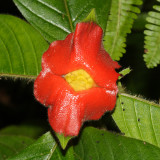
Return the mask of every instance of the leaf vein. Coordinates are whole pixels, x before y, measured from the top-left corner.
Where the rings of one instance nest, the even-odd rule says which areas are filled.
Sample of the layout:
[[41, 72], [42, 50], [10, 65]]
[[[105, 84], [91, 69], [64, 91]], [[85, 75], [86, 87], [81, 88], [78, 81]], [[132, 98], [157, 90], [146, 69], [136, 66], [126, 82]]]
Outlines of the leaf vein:
[[[44, 31], [46, 30], [42, 30], [36, 23], [32, 22], [32, 24], [34, 24], [36, 29], [40, 31], [40, 33], [45, 33], [45, 35], [47, 35], [49, 37], [54, 38], [52, 39], [57, 40], [57, 38], [52, 35], [50, 35], [46, 32]], [[44, 36], [44, 38], [45, 38], [45, 37]]]
[[80, 16], [87, 7], [88, 7], [89, 3], [87, 3], [82, 9], [80, 13], [73, 19], [73, 22], [75, 22]]
[[157, 146], [159, 146], [156, 135], [155, 131], [154, 126], [152, 115], [151, 109], [151, 105], [149, 105], [150, 110], [149, 114], [150, 112], [150, 117], [152, 129], [155, 136], [155, 142]]
[[2, 39], [2, 37], [0, 37], [2, 43], [6, 49], [7, 53], [8, 57], [7, 55], [8, 58], [10, 67], [11, 73], [13, 73], [13, 65], [11, 59], [11, 57], [9, 51], [7, 47]]
[[131, 136], [129, 130], [128, 125], [127, 127], [125, 116], [123, 110], [122, 101], [121, 100], [121, 96], [119, 94], [120, 104], [122, 110], [122, 114], [124, 122], [125, 128], [126, 128], [129, 135]]
[[68, 18], [71, 30], [71, 32], [74, 32], [73, 25], [72, 23], [71, 16], [68, 6], [67, 0], [64, 0], [65, 7]]
[[119, 34], [120, 29], [119, 31], [120, 26], [120, 22], [121, 8], [121, 0], [119, 0], [118, 7], [119, 5], [118, 11], [118, 15], [116, 16], [118, 16], [116, 30], [116, 34], [114, 38], [114, 40], [112, 44], [112, 46], [110, 54], [112, 57], [113, 51], [114, 49], [116, 44], [117, 38]]
[[41, 0], [38, 0], [36, 1], [43, 5], [53, 10], [61, 15], [61, 14], [65, 14], [56, 8], [48, 4]]
[[47, 158], [47, 160], [51, 160], [49, 159], [51, 158], [53, 153], [56, 149], [57, 148], [57, 144], [55, 144], [51, 149], [49, 154]]
[[13, 35], [18, 46], [20, 51], [20, 56], [21, 54], [20, 58], [21, 57], [22, 64], [24, 71], [24, 76], [26, 74], [26, 70], [25, 66], [23, 53], [24, 53], [22, 48], [21, 47], [19, 42], [14, 32], [10, 26], [6, 23], [3, 24], [7, 26], [6, 27], [10, 30]]
[[134, 108], [133, 106], [134, 110], [136, 119], [136, 122], [138, 129], [139, 134], [141, 139], [143, 140], [144, 139], [142, 135], [140, 127], [137, 119], [138, 119], [137, 112], [135, 104], [135, 103], [134, 99], [133, 102]]
[[35, 63], [37, 72], [37, 76], [39, 74], [38, 61], [37, 55], [36, 54], [36, 50], [32, 40], [30, 36], [25, 29], [25, 27], [22, 27], [24, 30], [26, 34], [30, 40], [32, 46], [35, 59]]
[[27, 10], [36, 16], [43, 20], [56, 27], [67, 33], [67, 34], [71, 32], [62, 26], [57, 24], [50, 20], [44, 19], [44, 17], [36, 14], [31, 8], [27, 7], [22, 3], [19, 2], [20, 4], [21, 5]]
[[[151, 57], [148, 62], [148, 66], [151, 66], [153, 64], [153, 60], [155, 57], [155, 56], [157, 53], [159, 46], [160, 45], [155, 45], [152, 51]], [[159, 42], [158, 42], [160, 38], [156, 36], [155, 36], [157, 39], [157, 43], [155, 44], [159, 44]], [[150, 43], [152, 42], [148, 41], [146, 42]], [[157, 35], [158, 35], [158, 34], [157, 33]]]

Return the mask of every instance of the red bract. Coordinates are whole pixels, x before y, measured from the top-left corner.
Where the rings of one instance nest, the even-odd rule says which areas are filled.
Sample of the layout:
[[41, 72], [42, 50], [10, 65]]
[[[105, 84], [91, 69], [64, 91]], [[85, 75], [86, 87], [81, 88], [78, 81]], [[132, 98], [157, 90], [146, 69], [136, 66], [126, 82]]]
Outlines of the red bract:
[[[104, 49], [102, 43], [102, 36], [103, 32], [101, 28], [96, 24], [92, 22], [86, 23], [77, 23], [75, 32], [68, 35], [65, 40], [58, 41], [52, 42], [48, 50], [44, 54], [42, 58], [42, 70], [40, 74], [35, 81], [34, 86], [34, 94], [37, 100], [46, 106], [48, 106], [48, 112], [49, 122], [54, 131], [67, 136], [74, 136], [78, 135], [80, 128], [84, 121], [91, 120], [98, 120], [105, 112], [113, 109], [115, 105], [116, 101], [116, 96], [118, 91], [116, 83], [119, 75], [115, 70], [115, 69], [120, 67], [117, 62], [113, 61], [110, 57], [108, 53]], [[64, 77], [68, 73], [81, 69], [86, 71], [92, 78], [97, 85], [89, 89], [77, 91], [74, 90]]]

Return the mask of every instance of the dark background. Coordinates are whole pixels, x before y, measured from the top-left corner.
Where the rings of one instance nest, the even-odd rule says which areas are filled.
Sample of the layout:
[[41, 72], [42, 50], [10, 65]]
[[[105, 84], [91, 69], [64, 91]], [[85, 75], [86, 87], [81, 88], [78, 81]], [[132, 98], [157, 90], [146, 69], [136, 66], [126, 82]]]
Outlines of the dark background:
[[[49, 127], [47, 120], [47, 109], [35, 100], [33, 94], [33, 82], [30, 82], [18, 79], [14, 80], [9, 78], [0, 78], [0, 128], [13, 124], [34, 123], [45, 124], [46, 127]], [[160, 80], [159, 72], [160, 74], [160, 65], [156, 68], [152, 69], [147, 69], [143, 60], [144, 47], [144, 37], [143, 32], [145, 28], [145, 21], [144, 19], [141, 21], [136, 21], [133, 28], [132, 33], [128, 35], [127, 40], [127, 51], [122, 58], [119, 63], [123, 67], [121, 68], [129, 67], [133, 70], [131, 73], [122, 79], [122, 83], [126, 88], [127, 92], [133, 94], [140, 95], [150, 100], [154, 100], [159, 101], [160, 94], [159, 90], [160, 90], [159, 84]], [[14, 15], [23, 19], [23, 17], [14, 4], [11, 0], [0, 0], [0, 13]], [[152, 9], [153, 4], [157, 4], [155, 0], [145, 0], [143, 6], [141, 6], [142, 14], [146, 13]]]

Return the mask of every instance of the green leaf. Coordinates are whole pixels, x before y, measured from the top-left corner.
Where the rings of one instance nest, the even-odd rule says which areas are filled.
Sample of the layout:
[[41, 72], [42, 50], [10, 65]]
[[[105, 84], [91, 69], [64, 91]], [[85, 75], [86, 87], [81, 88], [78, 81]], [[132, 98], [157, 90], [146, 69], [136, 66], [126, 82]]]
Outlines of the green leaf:
[[14, 2], [23, 15], [36, 29], [40, 31], [45, 38], [50, 42], [63, 39], [70, 33], [74, 31], [76, 24], [86, 18], [86, 17], [90, 12], [93, 8], [95, 8], [97, 19], [98, 24], [105, 30], [106, 25], [108, 17], [108, 12], [109, 14], [111, 0], [58, 0], [36, 0], [32, 1], [24, 0], [14, 0]]
[[92, 9], [88, 16], [83, 20], [81, 21], [86, 22], [96, 22], [97, 24], [96, 14], [95, 9]]
[[126, 68], [119, 72], [119, 74], [122, 75], [118, 78], [120, 79], [131, 72], [131, 70], [128, 66], [128, 68]]
[[[148, 28], [144, 31], [145, 37], [145, 45], [146, 53], [144, 55], [144, 61], [146, 62], [146, 66], [149, 68], [153, 68], [160, 64], [160, 32], [160, 5], [156, 5], [152, 7], [157, 11], [151, 11], [148, 13], [147, 22], [146, 26], [144, 27]], [[160, 0], [156, 0], [159, 2], [160, 2]]]
[[22, 77], [27, 78], [35, 78], [36, 75], [38, 75], [41, 69], [41, 57], [44, 51], [48, 48], [48, 44], [47, 43], [39, 33], [32, 27], [21, 19], [8, 15], [0, 15], [0, 76]]
[[43, 132], [44, 134], [45, 128], [44, 126], [42, 129], [42, 126], [34, 125], [21, 125], [17, 126], [19, 125], [15, 126], [17, 125], [11, 125], [13, 126], [9, 126], [0, 130], [0, 135], [9, 135], [24, 136], [34, 138], [38, 138]]
[[30, 159], [39, 160], [58, 160], [74, 160], [73, 152], [73, 148], [71, 146], [70, 148], [66, 153], [62, 153], [62, 152], [56, 143], [51, 133], [49, 132], [48, 132], [42, 136], [34, 143], [25, 149], [17, 155], [9, 159], [10, 160], [26, 160]]
[[126, 39], [127, 33], [130, 33], [134, 21], [137, 17], [136, 13], [140, 13], [140, 9], [136, 6], [142, 4], [142, 0], [113, 0], [111, 5], [111, 9], [108, 24], [107, 22], [107, 26], [104, 38], [104, 46], [106, 50], [114, 60], [120, 60], [120, 59], [126, 51], [124, 48], [126, 47]]
[[113, 117], [115, 121], [122, 133], [126, 134], [124, 135], [126, 136], [134, 138], [148, 142], [159, 147], [160, 147], [160, 106], [156, 104], [135, 96], [127, 95], [129, 94], [122, 94], [122, 93], [118, 95], [117, 104], [115, 110], [113, 114]]
[[145, 142], [118, 135], [108, 132], [104, 130], [101, 130], [90, 127], [83, 129], [82, 134], [79, 138], [78, 143], [75, 141], [76, 143], [65, 151], [66, 152], [62, 152], [54, 140], [50, 132], [49, 132], [45, 134], [34, 143], [33, 144], [29, 146], [17, 155], [16, 156], [9, 159], [10, 160], [26, 160], [30, 159], [39, 160], [46, 160], [44, 159], [51, 160], [62, 160], [60, 159], [67, 160], [88, 160], [90, 159], [95, 160], [99, 159], [100, 160], [107, 160], [105, 159], [114, 160], [127, 160], [131, 158], [134, 160], [145, 160], [149, 158], [149, 160], [159, 160], [160, 154], [160, 149], [157, 147], [152, 145]]
[[56, 133], [56, 135], [59, 141], [62, 148], [63, 149], [65, 149], [68, 143], [73, 137], [69, 136], [66, 137], [62, 134], [60, 134]]
[[90, 127], [83, 130], [83, 131], [79, 141], [78, 145], [74, 147], [74, 152], [75, 150], [77, 159], [82, 160], [131, 160], [129, 159], [136, 160], [159, 160], [160, 154], [160, 148], [157, 147], [141, 141], [118, 135], [108, 132], [104, 130], [100, 130]]
[[29, 145], [33, 143], [35, 141], [32, 139], [27, 137], [21, 136], [4, 135], [3, 135], [0, 135], [0, 160], [4, 160], [7, 159], [7, 158], [17, 154], [19, 152], [25, 148]]

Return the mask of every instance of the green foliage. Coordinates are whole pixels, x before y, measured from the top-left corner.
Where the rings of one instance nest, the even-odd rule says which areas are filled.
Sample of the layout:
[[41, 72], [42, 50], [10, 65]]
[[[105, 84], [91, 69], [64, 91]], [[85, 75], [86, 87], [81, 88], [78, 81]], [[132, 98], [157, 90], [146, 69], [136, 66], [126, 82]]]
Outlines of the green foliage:
[[160, 153], [160, 149], [144, 142], [114, 134], [103, 130], [99, 130], [94, 128], [86, 128], [82, 133], [79, 143], [74, 149], [77, 155], [79, 155], [80, 159], [87, 160], [91, 159], [94, 160], [127, 160], [131, 159], [136, 160], [142, 160], [146, 159], [153, 160], [159, 159]]
[[[82, 0], [36, 0], [32, 1], [26, 0], [14, 0], [15, 4], [24, 16], [36, 29], [35, 29], [25, 22], [15, 17], [7, 15], [0, 15], [0, 76], [21, 77], [33, 79], [38, 75], [41, 69], [41, 56], [48, 47], [48, 43], [44, 39], [44, 38], [49, 42], [56, 40], [64, 39], [66, 35], [74, 31], [76, 23], [80, 22], [85, 19], [88, 14], [90, 18], [96, 19], [97, 23], [105, 30], [104, 43], [105, 48], [114, 60], [119, 60], [125, 52], [126, 40], [127, 33], [131, 32], [133, 22], [140, 10], [137, 6], [142, 4], [142, 0]], [[33, 159], [37, 160], [52, 159], [67, 159], [71, 160], [80, 159], [87, 160], [91, 159], [110, 160], [125, 160], [129, 159], [140, 160], [146, 159], [153, 160], [159, 160], [160, 154], [160, 106], [140, 98], [125, 94], [120, 93], [118, 97], [116, 109], [113, 114], [114, 119], [119, 128], [126, 136], [122, 136], [105, 131], [89, 127], [84, 129], [79, 137], [71, 140], [65, 151], [62, 151], [61, 147], [56, 142], [50, 132], [46, 133], [35, 142], [32, 138], [37, 138], [43, 129], [32, 126], [10, 126], [0, 131], [0, 159], [6, 159], [10, 156], [10, 160], [22, 160]], [[159, 50], [160, 26], [160, 6], [153, 6], [159, 12], [149, 12], [149, 16], [147, 20], [150, 24], [146, 24], [145, 39], [145, 46], [148, 51], [144, 58], [149, 68], [156, 66], [160, 61]], [[59, 139], [63, 149], [66, 145], [66, 138], [60, 136]], [[128, 68], [120, 72], [123, 76], [129, 73], [131, 69]], [[96, 13], [96, 18], [95, 15], [94, 10]], [[110, 15], [108, 20], [109, 12]]]
[[[144, 59], [148, 68], [153, 68], [160, 64], [160, 32], [160, 5], [156, 5], [152, 7], [157, 11], [149, 11], [147, 19], [146, 19], [148, 23], [147, 22], [146, 27], [147, 28], [144, 32], [145, 36], [145, 45], [146, 53], [144, 55]], [[160, 2], [160, 0], [156, 0], [159, 2]]]
[[132, 70], [128, 67], [129, 68], [126, 68], [119, 72], [119, 74], [122, 75], [118, 78], [120, 79], [124, 76], [130, 73], [131, 71]]
[[42, 136], [34, 143], [22, 151], [21, 153], [14, 157], [8, 160], [27, 160], [29, 159], [42, 160], [46, 159], [49, 160], [53, 159], [57, 160], [61, 160], [61, 159], [65, 160], [69, 159], [70, 160], [74, 159], [73, 155], [73, 151], [72, 148], [69, 149], [65, 155], [63, 155], [60, 149], [56, 143], [50, 132], [48, 132]]
[[65, 149], [68, 143], [73, 137], [69, 136], [66, 136], [66, 137], [62, 134], [60, 134], [56, 133], [56, 136], [58, 139], [63, 150], [64, 149]]
[[113, 0], [111, 5], [111, 9], [108, 24], [107, 22], [107, 26], [104, 38], [104, 46], [106, 50], [114, 60], [120, 60], [120, 57], [127, 51], [123, 48], [126, 47], [126, 43], [125, 45], [127, 33], [130, 33], [133, 23], [134, 19], [138, 18], [137, 17], [136, 13], [140, 13], [140, 9], [135, 5], [140, 5], [142, 4], [142, 0]]
[[96, 16], [95, 9], [92, 9], [90, 13], [88, 15], [83, 21], [84, 22], [97, 22]]
[[60, 159], [66, 160], [64, 159], [73, 160], [90, 160], [88, 159], [97, 160], [97, 159], [104, 160], [108, 159], [111, 160], [126, 160], [131, 158], [135, 160], [143, 160], [148, 158], [151, 160], [158, 160], [160, 156], [160, 149], [154, 146], [149, 144], [142, 141], [137, 140], [125, 137], [101, 130], [96, 129], [91, 127], [88, 127], [83, 131], [81, 136], [80, 137], [78, 144], [75, 145], [71, 147], [63, 154], [54, 140], [50, 132], [46, 133], [33, 144], [28, 147], [21, 152], [16, 156], [8, 160], [25, 160], [30, 159], [41, 160], [45, 159], [52, 160], [50, 159], [62, 160]]
[[0, 135], [11, 135], [20, 136], [24, 136], [32, 138], [37, 138], [42, 134], [46, 131], [44, 130], [46, 130], [44, 126], [34, 125], [11, 125], [13, 126], [9, 126], [4, 128], [0, 130]]
[[28, 137], [22, 136], [8, 135], [4, 135], [0, 134], [0, 160], [2, 160], [9, 159], [7, 158], [17, 154], [19, 152], [25, 148], [29, 145], [33, 143], [34, 141], [34, 140]]
[[0, 76], [8, 76], [17, 77], [32, 78], [37, 75], [38, 75], [41, 69], [41, 57], [44, 51], [47, 49], [48, 45], [47, 43], [39, 33], [32, 27], [21, 19], [8, 15], [0, 15], [0, 61]]
[[159, 147], [160, 147], [160, 121], [160, 106], [154, 103], [152, 103], [141, 98], [140, 98], [126, 94], [119, 94], [115, 111], [113, 114], [113, 117], [115, 121], [122, 133], [125, 133], [125, 137], [126, 136], [138, 139], [143, 141], [148, 142]]
[[50, 42], [63, 39], [70, 33], [74, 31], [76, 24], [86, 18], [86, 17], [90, 12], [92, 8], [95, 8], [97, 21], [100, 26], [105, 30], [109, 12], [111, 0], [100, 0], [102, 1], [96, 0], [64, 0], [51, 0], [53, 1], [47, 0], [42, 0], [44, 1], [38, 0], [31, 1], [25, 0], [14, 0], [14, 1], [18, 8], [24, 16], [36, 29], [40, 31], [45, 38]]

